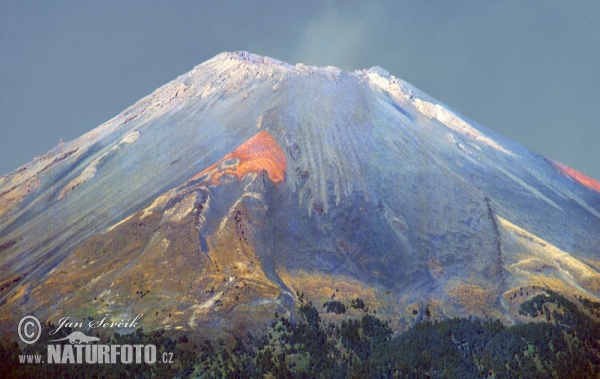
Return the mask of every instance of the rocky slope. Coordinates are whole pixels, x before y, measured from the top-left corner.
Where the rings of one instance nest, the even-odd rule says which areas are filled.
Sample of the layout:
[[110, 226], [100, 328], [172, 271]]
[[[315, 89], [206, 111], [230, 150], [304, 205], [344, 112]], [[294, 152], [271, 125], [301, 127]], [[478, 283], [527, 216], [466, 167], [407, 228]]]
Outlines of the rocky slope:
[[108, 314], [114, 319], [144, 312], [145, 328], [164, 328], [195, 333], [243, 333], [278, 314], [294, 314], [297, 292], [319, 302], [334, 296], [345, 299], [362, 297], [399, 330], [419, 319], [426, 310], [436, 317], [475, 315], [515, 322], [517, 305], [546, 285], [568, 296], [581, 295], [598, 301], [600, 290], [600, 183], [570, 168], [535, 153], [483, 127], [379, 68], [352, 72], [284, 63], [246, 53], [224, 53], [202, 64], [152, 93], [113, 119], [76, 140], [65, 143], [0, 179], [0, 331], [11, 332], [24, 314], [34, 314], [44, 321], [66, 316], [78, 318]]

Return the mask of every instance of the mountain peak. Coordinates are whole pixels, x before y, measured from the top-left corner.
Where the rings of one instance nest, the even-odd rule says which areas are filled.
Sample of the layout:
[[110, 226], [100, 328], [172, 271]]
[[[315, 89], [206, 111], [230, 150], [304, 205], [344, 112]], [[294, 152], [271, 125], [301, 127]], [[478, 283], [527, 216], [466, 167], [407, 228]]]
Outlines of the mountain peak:
[[211, 59], [195, 67], [191, 72], [196, 72], [203, 69], [207, 66], [216, 67], [220, 67], [225, 71], [231, 68], [230, 64], [233, 62], [241, 63], [245, 66], [236, 66], [238, 69], [243, 67], [247, 68], [252, 67], [260, 70], [270, 69], [291, 74], [307, 75], [306, 74], [313, 73], [331, 76], [340, 75], [342, 74], [363, 77], [371, 74], [375, 74], [387, 79], [391, 77], [390, 73], [384, 69], [378, 66], [374, 66], [368, 69], [361, 69], [348, 72], [333, 66], [322, 66], [308, 65], [301, 63], [291, 64], [266, 56], [262, 56], [245, 51], [238, 51], [234, 52], [226, 52], [219, 54]]
[[262, 56], [245, 51], [236, 51], [234, 52], [224, 52], [217, 55], [213, 58], [206, 62], [207, 63], [213, 61], [221, 61], [236, 60], [249, 63], [250, 64], [258, 66], [264, 65], [269, 66], [279, 66], [289, 68], [293, 67], [293, 65], [266, 56]]
[[172, 324], [173, 328], [197, 331], [225, 324], [230, 332], [263, 321], [275, 312], [294, 312], [297, 291], [322, 304], [337, 288], [346, 298], [364, 297], [380, 311], [398, 320], [397, 329], [417, 320], [410, 310], [430, 308], [435, 314], [450, 316], [496, 316], [509, 322], [515, 319], [515, 288], [546, 286], [597, 300], [600, 294], [600, 212], [598, 184], [483, 127], [378, 67], [346, 73], [338, 68], [288, 64], [242, 51], [219, 55], [171, 81], [86, 135], [61, 145], [0, 179], [0, 330], [13, 330], [20, 311], [41, 310], [40, 317], [52, 318], [67, 309], [81, 313], [145, 313], [149, 328]]

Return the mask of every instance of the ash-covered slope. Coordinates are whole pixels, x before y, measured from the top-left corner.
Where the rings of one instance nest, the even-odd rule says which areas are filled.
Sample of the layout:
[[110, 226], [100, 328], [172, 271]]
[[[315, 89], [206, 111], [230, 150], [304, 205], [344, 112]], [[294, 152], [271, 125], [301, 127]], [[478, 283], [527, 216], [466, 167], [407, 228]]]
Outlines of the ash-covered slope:
[[293, 312], [297, 291], [319, 301], [333, 296], [365, 298], [382, 312], [396, 317], [398, 329], [418, 319], [425, 310], [441, 316], [475, 314], [513, 320], [517, 304], [542, 286], [595, 299], [600, 297], [600, 184], [563, 165], [543, 157], [484, 128], [381, 69], [347, 72], [336, 69], [293, 65], [245, 53], [223, 53], [152, 93], [107, 123], [76, 140], [64, 144], [0, 179], [0, 329], [11, 330], [23, 314], [34, 313], [44, 320], [67, 314], [84, 316], [110, 313], [112, 318], [144, 312], [146, 326], [190, 330], [243, 330], [278, 312]]

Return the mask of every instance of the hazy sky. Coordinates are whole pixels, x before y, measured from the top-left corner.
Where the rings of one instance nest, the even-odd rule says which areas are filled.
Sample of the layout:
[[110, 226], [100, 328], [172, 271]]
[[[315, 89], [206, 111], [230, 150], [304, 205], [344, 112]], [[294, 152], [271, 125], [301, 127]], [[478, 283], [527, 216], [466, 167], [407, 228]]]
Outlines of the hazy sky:
[[71, 140], [100, 125], [155, 89], [223, 51], [245, 50], [289, 62], [337, 66], [344, 69], [366, 68], [377, 65], [482, 124], [538, 152], [567, 164], [600, 180], [600, 1], [462, 0], [369, 1], [192, 1], [45, 1], [1, 0], [0, 5], [0, 175], [7, 173], [56, 145], [60, 139]]

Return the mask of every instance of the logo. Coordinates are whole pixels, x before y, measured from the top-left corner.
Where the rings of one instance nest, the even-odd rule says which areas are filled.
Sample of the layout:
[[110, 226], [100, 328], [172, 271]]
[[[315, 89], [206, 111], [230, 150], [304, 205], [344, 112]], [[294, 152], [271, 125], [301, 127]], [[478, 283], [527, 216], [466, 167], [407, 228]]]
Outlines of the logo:
[[66, 337], [61, 339], [51, 340], [48, 342], [52, 342], [63, 341], [67, 340], [72, 344], [86, 344], [89, 342], [94, 342], [99, 341], [99, 338], [91, 336], [88, 336], [81, 332], [77, 331], [75, 331], [70, 334], [70, 335]]
[[[36, 364], [113, 364], [117, 363], [126, 364], [138, 364], [173, 363], [173, 353], [164, 352], [161, 360], [157, 358], [157, 347], [153, 344], [114, 344], [98, 343], [100, 338], [88, 335], [81, 331], [75, 330], [65, 337], [51, 340], [44, 339], [47, 343], [45, 360], [43, 355], [38, 352], [33, 355], [19, 355], [19, 363]], [[23, 343], [31, 345], [37, 342], [42, 334], [42, 325], [36, 316], [29, 315], [22, 318], [18, 325], [18, 336]], [[99, 321], [89, 321], [88, 326], [88, 331], [97, 328], [108, 329], [112, 328], [131, 329], [137, 327], [142, 314], [138, 314], [135, 318], [110, 320], [108, 314]], [[73, 322], [70, 317], [63, 317], [58, 322], [57, 328], [46, 333], [50, 336], [56, 335], [62, 328], [66, 331], [73, 328], [84, 328], [84, 322]]]
[[34, 316], [28, 315], [21, 319], [18, 325], [18, 335], [22, 342], [26, 344], [32, 344], [36, 342], [40, 338], [42, 331], [41, 324], [39, 320]]

